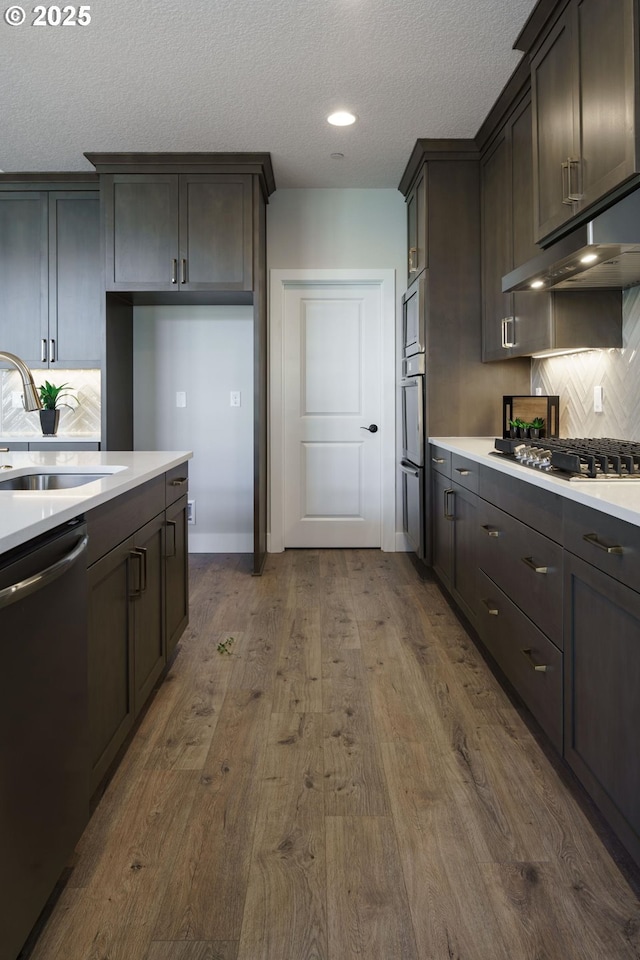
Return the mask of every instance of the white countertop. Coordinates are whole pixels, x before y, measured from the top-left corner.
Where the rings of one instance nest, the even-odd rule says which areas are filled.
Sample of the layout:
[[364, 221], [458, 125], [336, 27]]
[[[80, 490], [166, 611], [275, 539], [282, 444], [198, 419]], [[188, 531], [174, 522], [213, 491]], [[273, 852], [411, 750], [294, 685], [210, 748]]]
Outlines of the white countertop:
[[493, 454], [495, 438], [446, 437], [442, 438], [429, 438], [429, 442], [434, 443], [446, 449], [574, 501], [601, 511], [609, 515], [640, 526], [640, 481], [605, 480], [582, 480], [570, 481], [524, 466], [513, 460]]
[[111, 451], [100, 452], [63, 450], [65, 451], [17, 451], [0, 454], [0, 468], [9, 463], [13, 469], [0, 469], [0, 481], [41, 468], [61, 472], [94, 472], [104, 468], [105, 472], [113, 471], [109, 476], [75, 488], [47, 491], [0, 491], [0, 553], [7, 551], [161, 474], [192, 457], [192, 453], [187, 451], [129, 451], [125, 452]]

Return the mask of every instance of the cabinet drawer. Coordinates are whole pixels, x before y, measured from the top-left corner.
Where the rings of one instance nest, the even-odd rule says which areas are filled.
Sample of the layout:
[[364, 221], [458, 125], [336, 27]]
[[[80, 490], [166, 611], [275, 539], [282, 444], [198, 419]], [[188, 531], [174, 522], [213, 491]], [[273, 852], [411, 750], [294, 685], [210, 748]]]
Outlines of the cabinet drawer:
[[478, 494], [479, 480], [479, 464], [476, 462], [463, 457], [453, 452], [451, 463], [451, 478], [458, 484], [474, 493]]
[[478, 615], [479, 633], [488, 650], [558, 751], [562, 753], [563, 706], [562, 695], [562, 675], [563, 659], [562, 654], [483, 572], [479, 571], [480, 602]]
[[490, 467], [480, 465], [479, 493], [482, 498], [499, 507], [505, 512], [534, 525], [536, 530], [555, 541], [561, 543], [562, 532], [563, 498], [526, 481], [505, 474]]
[[169, 470], [165, 475], [165, 502], [167, 506], [173, 503], [188, 492], [188, 462], [187, 461]]
[[435, 444], [429, 444], [429, 455], [431, 468], [449, 478], [451, 477], [452, 453], [447, 449], [440, 447]]
[[580, 504], [566, 501], [564, 518], [564, 544], [566, 549], [623, 583], [637, 590], [640, 584], [640, 527], [636, 526]]
[[164, 475], [161, 475], [106, 503], [88, 512], [86, 516], [89, 538], [87, 565], [91, 565], [128, 537], [137, 529], [164, 510]]
[[562, 648], [562, 547], [490, 504], [479, 499], [478, 504], [479, 530], [479, 565], [511, 599], [558, 647]]

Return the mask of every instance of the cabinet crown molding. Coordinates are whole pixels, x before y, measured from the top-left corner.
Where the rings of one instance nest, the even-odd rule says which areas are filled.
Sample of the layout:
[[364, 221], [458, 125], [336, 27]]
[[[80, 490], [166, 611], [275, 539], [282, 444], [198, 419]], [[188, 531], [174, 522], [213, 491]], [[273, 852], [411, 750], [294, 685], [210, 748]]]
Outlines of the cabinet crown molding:
[[478, 161], [479, 153], [474, 139], [422, 139], [417, 140], [397, 189], [406, 197], [417, 173], [422, 164], [427, 161], [442, 161], [461, 160]]

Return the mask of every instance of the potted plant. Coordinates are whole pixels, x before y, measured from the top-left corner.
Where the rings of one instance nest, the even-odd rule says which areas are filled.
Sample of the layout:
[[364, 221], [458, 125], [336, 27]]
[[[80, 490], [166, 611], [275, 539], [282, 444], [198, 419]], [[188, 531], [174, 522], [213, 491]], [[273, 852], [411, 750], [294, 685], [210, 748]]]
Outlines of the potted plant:
[[544, 419], [539, 417], [535, 417], [529, 425], [529, 431], [531, 439], [539, 439], [542, 431], [544, 427]]
[[510, 432], [510, 439], [517, 439], [519, 436], [519, 429], [521, 421], [518, 419], [512, 419], [508, 421]]
[[42, 408], [39, 412], [42, 433], [46, 436], [54, 436], [57, 431], [61, 406], [72, 406], [62, 400], [69, 397], [77, 401], [77, 397], [70, 392], [68, 382], [57, 386], [47, 381], [38, 388]]

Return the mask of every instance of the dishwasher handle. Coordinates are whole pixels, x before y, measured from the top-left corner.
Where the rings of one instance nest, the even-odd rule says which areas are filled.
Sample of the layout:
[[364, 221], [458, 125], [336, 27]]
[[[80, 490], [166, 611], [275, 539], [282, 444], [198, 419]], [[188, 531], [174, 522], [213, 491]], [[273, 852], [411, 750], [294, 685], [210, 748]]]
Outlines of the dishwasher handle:
[[62, 558], [43, 570], [25, 579], [0, 590], [0, 609], [1, 609], [38, 591], [57, 579], [71, 567], [86, 549], [88, 542], [88, 536], [85, 532], [78, 540], [73, 548]]

